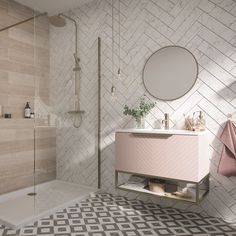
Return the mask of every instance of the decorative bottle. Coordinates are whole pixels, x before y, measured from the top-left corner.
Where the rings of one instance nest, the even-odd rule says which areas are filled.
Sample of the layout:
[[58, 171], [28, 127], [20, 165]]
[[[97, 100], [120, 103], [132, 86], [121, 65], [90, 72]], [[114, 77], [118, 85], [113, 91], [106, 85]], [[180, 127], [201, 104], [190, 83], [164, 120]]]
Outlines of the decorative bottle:
[[203, 117], [203, 113], [201, 110], [197, 121], [197, 126], [200, 131], [204, 131], [205, 129], [206, 122], [204, 116]]
[[24, 117], [27, 118], [31, 118], [31, 109], [29, 103], [30, 102], [27, 102], [25, 107], [24, 110]]

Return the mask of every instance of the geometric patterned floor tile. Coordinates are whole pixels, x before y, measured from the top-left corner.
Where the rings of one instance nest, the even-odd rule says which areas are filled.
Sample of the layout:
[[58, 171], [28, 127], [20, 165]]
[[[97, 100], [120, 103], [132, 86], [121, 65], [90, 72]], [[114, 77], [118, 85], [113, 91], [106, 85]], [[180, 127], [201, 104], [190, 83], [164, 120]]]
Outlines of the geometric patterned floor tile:
[[38, 221], [21, 229], [16, 231], [0, 226], [0, 236], [14, 236], [18, 235], [23, 236], [153, 236], [157, 235], [166, 236], [171, 236], [175, 235], [182, 236], [190, 236], [194, 235], [199, 236], [236, 236], [236, 228], [220, 219], [201, 215], [197, 213], [185, 212], [180, 210], [169, 208], [162, 208], [159, 205], [147, 203], [137, 200], [129, 200], [125, 197], [117, 196], [105, 193], [101, 193], [91, 197], [65, 209]]

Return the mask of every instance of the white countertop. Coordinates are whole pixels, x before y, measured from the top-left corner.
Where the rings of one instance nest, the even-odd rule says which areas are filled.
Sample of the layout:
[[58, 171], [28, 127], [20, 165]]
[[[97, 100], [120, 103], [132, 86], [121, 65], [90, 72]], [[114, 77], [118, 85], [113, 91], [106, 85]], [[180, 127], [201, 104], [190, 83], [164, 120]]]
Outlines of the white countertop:
[[118, 129], [120, 130], [116, 130], [116, 132], [121, 133], [128, 133], [145, 134], [156, 134], [173, 135], [190, 135], [195, 136], [202, 135], [208, 133], [208, 131], [203, 131], [197, 132], [186, 130], [168, 129], [169, 130], [161, 129]]

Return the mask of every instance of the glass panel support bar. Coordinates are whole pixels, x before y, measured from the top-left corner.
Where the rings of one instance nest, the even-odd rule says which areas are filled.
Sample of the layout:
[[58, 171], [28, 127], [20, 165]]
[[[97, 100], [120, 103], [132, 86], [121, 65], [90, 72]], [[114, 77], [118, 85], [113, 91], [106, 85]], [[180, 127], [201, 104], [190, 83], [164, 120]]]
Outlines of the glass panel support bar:
[[47, 15], [46, 11], [45, 13], [42, 13], [32, 17], [28, 18], [24, 20], [11, 25], [3, 28], [1, 30], [0, 28], [0, 32], [4, 31], [19, 25], [25, 23], [41, 16], [46, 15]]

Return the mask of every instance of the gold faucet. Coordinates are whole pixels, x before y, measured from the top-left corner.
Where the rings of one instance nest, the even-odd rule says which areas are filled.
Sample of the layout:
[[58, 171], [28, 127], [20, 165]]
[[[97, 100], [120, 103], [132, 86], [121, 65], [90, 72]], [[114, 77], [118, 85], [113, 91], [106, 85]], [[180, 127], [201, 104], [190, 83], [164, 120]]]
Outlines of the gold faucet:
[[170, 114], [166, 113], [164, 115], [164, 120], [162, 120], [163, 125], [164, 123], [164, 128], [167, 129], [169, 129], [169, 115]]

